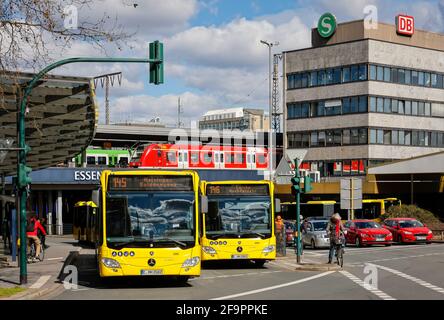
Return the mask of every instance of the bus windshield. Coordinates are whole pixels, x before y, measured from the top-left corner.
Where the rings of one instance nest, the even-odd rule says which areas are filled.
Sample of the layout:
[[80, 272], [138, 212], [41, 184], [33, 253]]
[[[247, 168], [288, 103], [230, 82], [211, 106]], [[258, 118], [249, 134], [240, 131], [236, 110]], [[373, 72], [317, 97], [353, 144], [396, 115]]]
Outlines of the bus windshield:
[[194, 192], [145, 192], [135, 191], [133, 192], [108, 192], [106, 203], [106, 237], [108, 246], [113, 248], [126, 247], [187, 247], [195, 245]]
[[219, 196], [208, 198], [208, 212], [205, 219], [206, 231], [206, 237], [214, 239], [225, 236], [246, 237], [259, 237], [263, 238], [271, 236], [271, 225], [270, 198], [262, 196], [246, 196], [236, 197], [230, 196], [228, 197]]

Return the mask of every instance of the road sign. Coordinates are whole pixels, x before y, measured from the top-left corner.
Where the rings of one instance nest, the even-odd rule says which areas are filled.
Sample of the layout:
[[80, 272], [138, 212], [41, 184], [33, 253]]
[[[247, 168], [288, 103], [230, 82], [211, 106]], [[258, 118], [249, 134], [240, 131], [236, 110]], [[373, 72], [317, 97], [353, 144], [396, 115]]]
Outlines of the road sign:
[[301, 164], [306, 155], [308, 150], [306, 149], [290, 149], [285, 151], [285, 155], [286, 155], [288, 161], [290, 161], [293, 166], [293, 168], [295, 167], [295, 163], [294, 162], [296, 158], [299, 159], [299, 160]]
[[319, 19], [318, 23], [317, 30], [320, 36], [324, 38], [328, 38], [333, 35], [336, 29], [336, 19], [334, 15], [330, 13], [324, 13]]
[[341, 185], [340, 183], [341, 188], [340, 193], [340, 203], [341, 209], [352, 209], [350, 210], [358, 209], [362, 209], [362, 180], [354, 178], [350, 178], [346, 179], [341, 179]]

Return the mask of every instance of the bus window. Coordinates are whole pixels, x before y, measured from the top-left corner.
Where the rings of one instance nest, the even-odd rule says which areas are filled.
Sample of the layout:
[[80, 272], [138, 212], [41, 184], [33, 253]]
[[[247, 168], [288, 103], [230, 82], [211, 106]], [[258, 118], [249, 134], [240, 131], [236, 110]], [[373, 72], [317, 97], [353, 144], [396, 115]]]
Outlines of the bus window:
[[400, 200], [396, 199], [385, 199], [384, 202], [385, 211], [387, 211], [390, 207], [395, 206], [399, 206], [401, 205]]
[[106, 213], [107, 215], [107, 221], [106, 232], [108, 237], [122, 237], [131, 236], [131, 224], [130, 217], [128, 213], [128, 209], [127, 200], [124, 198], [119, 198], [108, 198], [107, 201]]

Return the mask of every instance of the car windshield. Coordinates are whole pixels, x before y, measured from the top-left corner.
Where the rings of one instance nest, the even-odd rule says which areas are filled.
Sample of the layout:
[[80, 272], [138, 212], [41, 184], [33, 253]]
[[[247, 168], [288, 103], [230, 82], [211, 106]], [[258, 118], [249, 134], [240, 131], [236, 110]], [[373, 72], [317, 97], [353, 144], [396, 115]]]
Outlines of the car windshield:
[[421, 227], [425, 226], [420, 222], [416, 220], [406, 220], [404, 221], [399, 221], [399, 226], [402, 228]]
[[108, 192], [106, 200], [106, 234], [107, 244], [111, 247], [125, 246], [138, 247], [145, 247], [149, 244], [151, 247], [155, 244], [164, 246], [191, 245], [194, 243], [195, 226], [194, 211], [194, 194], [190, 192]]
[[381, 227], [378, 223], [371, 221], [367, 222], [355, 222], [356, 228], [361, 229], [382, 228]]
[[205, 216], [206, 236], [212, 238], [222, 236], [242, 236], [246, 237], [257, 236], [265, 237], [271, 235], [271, 224], [272, 222], [270, 208], [270, 198], [261, 196], [246, 196], [234, 197], [214, 196], [208, 198], [208, 212]]
[[312, 222], [314, 229], [314, 231], [325, 231], [327, 229], [328, 221], [320, 221], [318, 222]]

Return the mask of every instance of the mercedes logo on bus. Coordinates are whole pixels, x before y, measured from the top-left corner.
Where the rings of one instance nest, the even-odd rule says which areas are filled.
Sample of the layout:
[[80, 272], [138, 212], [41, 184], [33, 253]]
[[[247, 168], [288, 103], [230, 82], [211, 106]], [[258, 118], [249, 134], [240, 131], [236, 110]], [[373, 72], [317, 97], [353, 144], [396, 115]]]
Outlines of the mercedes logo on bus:
[[238, 246], [236, 250], [238, 251], [236, 252], [240, 252], [238, 253], [242, 252], [243, 248], [239, 246], [239, 248]]
[[148, 263], [148, 265], [152, 267], [155, 266], [156, 262], [156, 260], [151, 258], [152, 259], [149, 259], [147, 263]]

